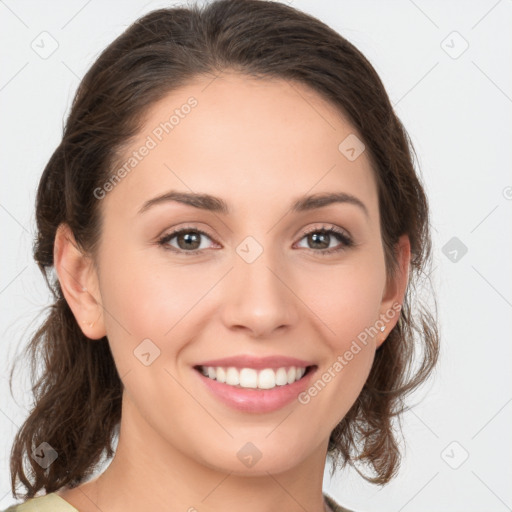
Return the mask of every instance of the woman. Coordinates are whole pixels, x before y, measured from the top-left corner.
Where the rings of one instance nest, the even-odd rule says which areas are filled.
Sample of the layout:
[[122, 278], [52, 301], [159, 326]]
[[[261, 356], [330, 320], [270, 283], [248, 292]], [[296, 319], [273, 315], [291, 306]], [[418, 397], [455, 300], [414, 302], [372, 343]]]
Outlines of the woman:
[[[398, 470], [400, 456], [392, 422], [404, 407], [404, 397], [430, 374], [438, 354], [438, 334], [434, 317], [411, 300], [411, 291], [431, 256], [427, 199], [412, 162], [410, 142], [373, 67], [355, 47], [320, 21], [283, 4], [254, 0], [220, 0], [203, 7], [160, 9], [140, 18], [106, 49], [81, 81], [60, 143], [43, 172], [37, 195], [36, 213], [38, 232], [34, 254], [56, 301], [30, 346], [34, 366], [44, 359], [45, 369], [35, 387], [35, 407], [15, 438], [11, 459], [12, 489], [20, 482], [27, 490], [17, 511], [226, 510], [346, 510], [321, 491], [327, 454], [336, 466], [352, 465], [373, 483], [386, 484]], [[91, 478], [103, 457], [114, 459], [102, 474]]]

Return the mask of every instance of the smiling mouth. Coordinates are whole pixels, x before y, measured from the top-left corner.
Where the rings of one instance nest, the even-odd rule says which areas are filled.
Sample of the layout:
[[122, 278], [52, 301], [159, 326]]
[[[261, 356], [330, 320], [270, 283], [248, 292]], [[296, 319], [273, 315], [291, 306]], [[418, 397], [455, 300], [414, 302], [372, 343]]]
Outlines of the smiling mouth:
[[263, 368], [261, 369], [247, 368], [201, 366], [195, 366], [194, 369], [198, 371], [208, 378], [233, 387], [238, 388], [256, 389], [267, 390], [292, 384], [302, 379], [307, 374], [316, 368], [314, 365], [305, 367], [287, 366], [276, 368]]

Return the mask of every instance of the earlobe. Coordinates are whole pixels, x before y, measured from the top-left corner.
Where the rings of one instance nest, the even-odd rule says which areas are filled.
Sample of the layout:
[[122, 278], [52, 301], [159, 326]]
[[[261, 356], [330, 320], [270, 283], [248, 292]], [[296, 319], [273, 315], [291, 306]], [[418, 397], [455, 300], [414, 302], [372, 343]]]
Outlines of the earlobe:
[[380, 333], [377, 339], [377, 348], [380, 347], [399, 320], [403, 302], [407, 288], [409, 276], [411, 254], [410, 241], [408, 235], [402, 235], [399, 239], [396, 245], [396, 256], [398, 268], [394, 276], [388, 282], [385, 289], [382, 300], [381, 305], [380, 317], [383, 324], [380, 328]]
[[100, 296], [97, 276], [91, 258], [81, 251], [69, 226], [62, 222], [57, 229], [54, 245], [54, 265], [64, 297], [73, 313], [77, 322], [85, 336], [92, 339], [99, 339], [105, 336], [105, 331], [103, 317], [103, 309]]

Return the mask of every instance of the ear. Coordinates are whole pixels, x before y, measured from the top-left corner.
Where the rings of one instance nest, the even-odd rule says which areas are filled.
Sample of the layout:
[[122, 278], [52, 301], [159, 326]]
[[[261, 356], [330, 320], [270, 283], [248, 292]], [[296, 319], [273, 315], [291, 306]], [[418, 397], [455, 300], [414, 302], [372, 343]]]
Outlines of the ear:
[[400, 318], [400, 313], [407, 287], [409, 276], [410, 261], [411, 255], [410, 241], [408, 235], [402, 235], [399, 239], [395, 247], [397, 263], [398, 267], [395, 275], [387, 281], [385, 289], [383, 294], [380, 311], [380, 319], [379, 326], [384, 326], [384, 331], [378, 335], [376, 347], [378, 348], [385, 340]]
[[91, 258], [84, 254], [80, 249], [69, 226], [65, 223], [61, 223], [58, 227], [55, 238], [54, 247], [54, 267], [57, 274], [64, 297], [73, 313], [77, 322], [85, 336], [91, 339], [100, 339], [106, 335], [104, 324], [103, 309], [99, 287], [97, 272], [93, 265]]

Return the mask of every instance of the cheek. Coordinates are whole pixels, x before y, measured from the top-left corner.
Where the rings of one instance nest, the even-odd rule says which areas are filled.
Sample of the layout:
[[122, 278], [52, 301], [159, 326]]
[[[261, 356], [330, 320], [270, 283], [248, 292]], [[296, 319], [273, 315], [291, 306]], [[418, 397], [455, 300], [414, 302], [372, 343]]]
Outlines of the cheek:
[[346, 413], [358, 396], [368, 376], [374, 359], [376, 338], [380, 333], [375, 324], [379, 319], [379, 315], [385, 272], [384, 266], [376, 260], [370, 264], [333, 266], [315, 272], [315, 280], [303, 280], [299, 294], [318, 318], [317, 327], [322, 333], [323, 340], [327, 349], [323, 362], [312, 385], [303, 396], [303, 404], [314, 403], [313, 407], [319, 407], [330, 411], [332, 429]]
[[[146, 339], [150, 339], [162, 353], [169, 352], [169, 340], [173, 339], [172, 351], [177, 352], [182, 348], [175, 343], [179, 338], [176, 333], [192, 318], [200, 300], [212, 286], [212, 280], [199, 271], [193, 271], [176, 265], [172, 270], [161, 256], [157, 262], [142, 251], [138, 253], [132, 250], [123, 251], [119, 246], [105, 251], [102, 268], [101, 293], [105, 313], [104, 318], [106, 330], [119, 371], [126, 370], [133, 365], [133, 351]], [[158, 364], [165, 358], [159, 358]]]
[[303, 404], [309, 416], [323, 417], [323, 426], [328, 433], [333, 430], [351, 408], [361, 392], [370, 372], [375, 357], [375, 337], [379, 332], [373, 328], [378, 302], [377, 298], [370, 296], [361, 288], [355, 288], [352, 293], [342, 293], [334, 303], [325, 302], [325, 307], [329, 309], [330, 315], [326, 314], [324, 318], [330, 329], [324, 336], [327, 352], [309, 387], [298, 396], [299, 403]]
[[320, 268], [313, 274], [315, 278], [311, 280], [311, 274], [298, 278], [301, 283], [299, 290], [299, 295], [318, 318], [323, 327], [325, 337], [332, 349], [338, 352], [346, 350], [352, 340], [358, 337], [363, 338], [365, 332], [375, 334], [374, 326], [379, 317], [379, 310], [382, 298], [384, 275], [384, 269], [377, 260], [372, 263], [365, 265], [343, 265]]

